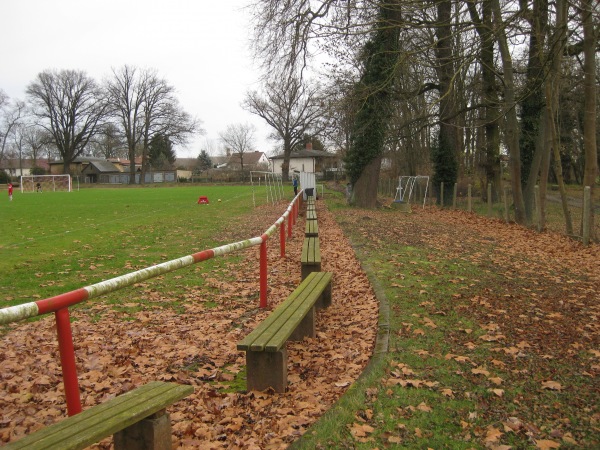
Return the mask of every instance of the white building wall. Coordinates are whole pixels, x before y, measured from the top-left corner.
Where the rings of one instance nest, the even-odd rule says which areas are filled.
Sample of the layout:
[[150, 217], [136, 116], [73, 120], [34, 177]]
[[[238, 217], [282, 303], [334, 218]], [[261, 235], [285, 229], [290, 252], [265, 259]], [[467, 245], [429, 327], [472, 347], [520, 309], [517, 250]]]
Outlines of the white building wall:
[[[289, 172], [290, 174], [295, 171], [298, 172], [306, 172], [315, 173], [315, 158], [291, 158], [290, 161]], [[277, 174], [282, 174], [282, 169], [283, 159], [275, 159], [277, 160], [272, 160], [273, 164], [273, 172]]]

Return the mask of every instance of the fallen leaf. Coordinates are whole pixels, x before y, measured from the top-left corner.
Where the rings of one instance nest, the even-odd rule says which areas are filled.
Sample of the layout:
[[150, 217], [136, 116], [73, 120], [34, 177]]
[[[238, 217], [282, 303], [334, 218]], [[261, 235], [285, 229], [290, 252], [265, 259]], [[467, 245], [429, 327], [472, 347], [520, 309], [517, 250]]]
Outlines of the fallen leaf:
[[535, 443], [537, 448], [541, 450], [555, 449], [560, 448], [560, 443], [550, 440], [537, 440]]
[[446, 389], [442, 389], [441, 393], [445, 396], [450, 398], [454, 398], [454, 394], [452, 390], [447, 388]]
[[483, 375], [487, 377], [490, 375], [490, 372], [488, 371], [484, 368], [479, 367], [471, 370], [472, 373], [476, 375]]
[[486, 430], [486, 435], [485, 440], [486, 444], [491, 443], [497, 442], [503, 434], [499, 429], [491, 425], [489, 425]]
[[542, 383], [542, 387], [543, 389], [554, 390], [559, 391], [563, 389], [562, 385], [560, 383], [553, 381], [546, 381]]
[[425, 412], [431, 412], [432, 410], [432, 408], [428, 406], [424, 401], [417, 406], [418, 411], [419, 410]]

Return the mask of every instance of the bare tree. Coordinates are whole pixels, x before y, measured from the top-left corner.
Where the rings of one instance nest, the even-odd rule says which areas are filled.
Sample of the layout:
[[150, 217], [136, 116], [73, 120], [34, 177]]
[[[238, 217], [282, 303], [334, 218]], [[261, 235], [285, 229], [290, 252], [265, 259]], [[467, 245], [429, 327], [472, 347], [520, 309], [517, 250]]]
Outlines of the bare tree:
[[25, 114], [26, 106], [24, 102], [18, 100], [11, 102], [8, 96], [0, 89], [0, 160], [4, 158], [7, 145], [15, 131], [16, 127], [21, 123]]
[[52, 71], [48, 70], [40, 73], [35, 80], [27, 88], [27, 93], [33, 108], [33, 113], [39, 120], [39, 124], [51, 135], [63, 161], [63, 169], [65, 173], [69, 173], [71, 162], [82, 153], [92, 138], [97, 132], [108, 111], [108, 105], [95, 81], [83, 71], [68, 70]]
[[250, 112], [257, 115], [266, 121], [273, 129], [272, 137], [283, 144], [284, 160], [282, 166], [282, 175], [284, 180], [288, 180], [290, 155], [293, 148], [302, 141], [304, 134], [318, 135], [323, 129], [321, 105], [321, 95], [317, 85], [307, 86], [297, 77], [291, 75], [266, 83], [265, 94], [261, 94], [256, 91], [248, 92], [242, 106]]
[[24, 136], [25, 143], [29, 149], [28, 155], [34, 162], [37, 166], [38, 160], [43, 159], [44, 153], [48, 154], [48, 148], [52, 143], [52, 137], [48, 132], [36, 125], [31, 123], [26, 126], [23, 137]]
[[130, 163], [130, 184], [135, 184], [135, 159], [137, 155], [137, 150], [141, 147], [142, 165], [142, 173], [140, 177], [140, 183], [144, 183], [144, 176], [148, 163], [148, 152], [150, 141], [154, 135], [159, 134], [166, 136], [174, 143], [185, 143], [188, 137], [195, 132], [199, 131], [199, 122], [193, 118], [180, 107], [175, 95], [173, 87], [157, 75], [156, 71], [151, 69], [141, 70], [134, 67], [125, 66], [118, 70], [113, 70], [113, 77], [106, 84], [110, 102], [125, 138], [127, 144]]
[[248, 123], [244, 124], [231, 124], [227, 126], [226, 130], [219, 134], [220, 138], [224, 145], [228, 147], [232, 152], [232, 156], [235, 157], [236, 163], [238, 157], [241, 166], [241, 170], [244, 171], [244, 154], [253, 151], [253, 146], [254, 136], [256, 129], [254, 125]]
[[127, 146], [130, 165], [130, 184], [135, 184], [135, 166], [136, 150], [144, 134], [143, 106], [147, 82], [148, 74], [134, 67], [126, 66], [118, 70], [113, 69], [113, 77], [106, 82], [106, 88], [110, 105], [114, 114], [117, 118]]
[[99, 132], [91, 144], [92, 152], [93, 156], [100, 156], [107, 159], [112, 158], [127, 158], [127, 146], [124, 139], [117, 126], [111, 122], [105, 122], [102, 126]]
[[139, 183], [144, 183], [145, 174], [148, 168], [149, 162], [148, 156], [150, 143], [155, 136], [160, 135], [165, 137], [172, 143], [185, 143], [190, 135], [198, 130], [198, 122], [190, 117], [180, 106], [175, 96], [175, 89], [163, 79], [158, 77], [156, 73], [152, 73], [147, 79], [143, 105], [144, 127], [143, 125], [142, 171]]

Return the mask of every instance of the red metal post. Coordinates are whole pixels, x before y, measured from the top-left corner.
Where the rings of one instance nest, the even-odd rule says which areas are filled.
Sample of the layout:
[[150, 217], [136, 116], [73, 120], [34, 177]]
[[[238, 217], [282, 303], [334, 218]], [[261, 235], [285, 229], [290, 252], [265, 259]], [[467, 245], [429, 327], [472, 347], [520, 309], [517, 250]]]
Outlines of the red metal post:
[[267, 243], [266, 245], [267, 236], [263, 234], [263, 241], [260, 246], [260, 308], [267, 308]]
[[292, 224], [295, 225], [297, 220], [297, 213], [298, 209], [297, 202], [296, 200], [293, 204], [292, 213]]
[[280, 228], [280, 244], [281, 258], [285, 258], [285, 241], [286, 237], [285, 230], [285, 221], [284, 219], [281, 223]]
[[289, 239], [293, 238], [292, 237], [292, 224], [293, 218], [292, 220], [293, 211], [293, 207], [292, 210], [288, 216], [288, 223], [287, 234]]
[[75, 355], [68, 308], [63, 308], [55, 312], [61, 363], [68, 415], [72, 416], [81, 412], [82, 409], [81, 404], [75, 359]]

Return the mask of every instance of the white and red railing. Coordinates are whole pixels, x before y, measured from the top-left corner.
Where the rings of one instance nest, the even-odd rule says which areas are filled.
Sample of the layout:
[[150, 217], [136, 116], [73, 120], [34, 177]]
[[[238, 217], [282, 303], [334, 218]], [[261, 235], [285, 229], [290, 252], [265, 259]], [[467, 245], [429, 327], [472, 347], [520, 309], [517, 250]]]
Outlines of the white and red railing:
[[55, 316], [68, 415], [74, 415], [82, 411], [69, 310], [69, 306], [116, 291], [148, 279], [192, 265], [212, 258], [260, 244], [260, 291], [259, 300], [261, 308], [267, 307], [267, 240], [279, 228], [281, 257], [285, 257], [286, 219], [288, 220], [287, 237], [291, 238], [293, 227], [296, 223], [303, 193], [301, 191], [292, 201], [282, 216], [260, 236], [202, 251], [94, 284], [46, 299], [0, 309], [0, 325], [7, 324], [53, 312]]

